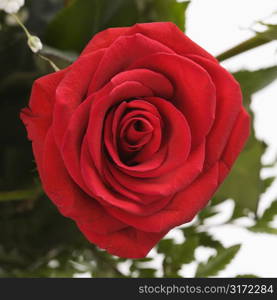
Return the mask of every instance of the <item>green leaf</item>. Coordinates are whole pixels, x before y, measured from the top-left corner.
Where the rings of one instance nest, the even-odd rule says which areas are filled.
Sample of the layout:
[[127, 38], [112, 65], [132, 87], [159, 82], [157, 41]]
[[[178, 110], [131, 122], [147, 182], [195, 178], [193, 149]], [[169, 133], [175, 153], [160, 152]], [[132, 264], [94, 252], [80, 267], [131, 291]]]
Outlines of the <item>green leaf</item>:
[[259, 278], [259, 276], [252, 274], [240, 274], [242, 275], [238, 275], [234, 278]]
[[135, 0], [115, 0], [111, 1], [105, 0], [72, 0], [65, 8], [60, 11], [50, 24], [47, 31], [46, 38], [47, 44], [56, 48], [64, 50], [68, 50], [80, 52], [91, 38], [96, 33], [107, 28], [112, 27], [128, 26], [137, 22], [139, 14]]
[[68, 50], [80, 52], [91, 38], [98, 32], [111, 27], [119, 27], [130, 26], [139, 23], [161, 21], [172, 21], [183, 30], [185, 26], [185, 11], [188, 6], [189, 2], [184, 2], [180, 3], [175, 0], [112, 0], [71, 0], [56, 16], [49, 25], [46, 36], [46, 40], [49, 45], [62, 50]]
[[226, 267], [232, 260], [240, 249], [240, 245], [236, 245], [229, 248], [227, 248], [219, 249], [216, 255], [210, 257], [206, 263], [200, 263], [197, 268], [195, 277], [206, 277], [213, 276], [217, 275], [220, 271], [224, 270]]
[[186, 236], [186, 240], [181, 244], [175, 244], [173, 239], [165, 239], [161, 241], [158, 245], [157, 249], [158, 253], [164, 254], [163, 266], [164, 276], [167, 277], [179, 277], [178, 272], [181, 268], [183, 264], [187, 264], [194, 260], [195, 256], [194, 255], [196, 249], [199, 244], [199, 239], [197, 235], [193, 235]]
[[267, 26], [267, 30], [266, 30], [263, 32], [257, 32], [257, 36], [266, 40], [271, 41], [276, 40], [277, 38], [277, 24], [269, 24], [261, 22], [260, 22], [262, 25]]
[[195, 257], [194, 254], [196, 249], [199, 244], [199, 241], [198, 236], [194, 236], [192, 237], [188, 237], [186, 241], [184, 243], [176, 245], [174, 251], [175, 251], [175, 255], [173, 257], [173, 264], [174, 264], [181, 267], [183, 263], [184, 264], [187, 264], [193, 261]]
[[268, 27], [266, 31], [260, 32], [256, 32], [256, 35], [255, 35], [249, 39], [231, 48], [217, 56], [218, 61], [222, 61], [242, 53], [251, 49], [253, 49], [260, 46], [277, 39], [277, 24], [263, 24]]
[[199, 245], [206, 247], [217, 249], [222, 249], [223, 247], [222, 243], [219, 241], [214, 239], [211, 235], [206, 232], [200, 232], [198, 233], [199, 241]]
[[273, 66], [271, 67], [262, 69], [255, 71], [250, 71], [244, 70], [234, 73], [233, 74], [236, 79], [237, 79], [241, 86], [244, 98], [244, 103], [248, 106], [251, 99], [251, 95], [256, 92], [264, 88], [275, 80], [277, 79], [277, 66]]
[[252, 211], [256, 211], [261, 192], [263, 191], [263, 186], [262, 181], [260, 178], [260, 171], [262, 166], [260, 161], [261, 157], [264, 152], [264, 148], [263, 143], [256, 140], [251, 141], [251, 138], [248, 143], [252, 145], [246, 148], [240, 155], [233, 167], [229, 175], [223, 183], [217, 192], [216, 197], [218, 201], [222, 201], [228, 198], [234, 199], [242, 208], [246, 208]]
[[265, 210], [262, 216], [258, 221], [258, 222], [263, 223], [267, 223], [271, 222], [274, 218], [276, 215], [277, 217], [277, 200], [276, 200], [271, 203], [270, 207]]
[[[235, 200], [236, 208], [239, 206], [235, 213], [240, 212], [239, 216], [245, 208], [251, 211], [257, 212], [256, 211], [261, 193], [263, 193], [268, 186], [269, 180], [262, 180], [260, 177], [260, 173], [262, 166], [261, 159], [266, 147], [265, 143], [256, 139], [253, 133], [254, 129], [252, 127], [252, 133], [243, 151], [240, 155], [233, 167], [229, 175], [221, 186], [215, 197], [217, 203], [229, 198], [233, 198]], [[233, 74], [240, 83], [244, 98], [244, 105], [251, 115], [252, 114], [250, 110], [251, 98], [252, 94], [264, 88], [271, 83], [277, 78], [277, 66], [272, 67], [255, 71], [240, 71]], [[234, 214], [232, 218], [238, 217]]]
[[217, 212], [214, 207], [210, 205], [208, 206], [199, 213], [198, 214], [198, 218], [199, 218], [201, 223], [203, 223], [205, 220], [218, 214], [218, 210]]
[[169, 21], [174, 23], [183, 31], [185, 31], [185, 12], [189, 5], [190, 1], [182, 2], [178, 2], [175, 0], [145, 0], [139, 2], [143, 4], [141, 5], [140, 18], [140, 22], [144, 22], [165, 21], [163, 22]]
[[39, 197], [43, 194], [43, 192], [41, 188], [37, 186], [31, 188], [23, 190], [5, 191], [0, 191], [0, 202], [11, 201], [16, 200], [35, 199]]
[[164, 254], [171, 255], [172, 253], [172, 251], [174, 247], [174, 241], [171, 239], [164, 239], [160, 241], [157, 247], [157, 249], [158, 253], [162, 253]]
[[142, 268], [138, 270], [139, 272], [139, 278], [151, 278], [155, 277], [156, 269], [150, 268]]
[[272, 221], [273, 221], [274, 217], [277, 216], [277, 200], [273, 201], [269, 208], [266, 209], [261, 217], [259, 218], [254, 226], [248, 228], [250, 231], [264, 233], [273, 234], [277, 234], [277, 228], [272, 228], [269, 223]]
[[259, 224], [261, 225], [257, 225], [249, 228], [248, 229], [253, 232], [263, 233], [272, 234], [276, 235], [277, 233], [277, 228], [273, 228], [268, 225], [264, 224]]

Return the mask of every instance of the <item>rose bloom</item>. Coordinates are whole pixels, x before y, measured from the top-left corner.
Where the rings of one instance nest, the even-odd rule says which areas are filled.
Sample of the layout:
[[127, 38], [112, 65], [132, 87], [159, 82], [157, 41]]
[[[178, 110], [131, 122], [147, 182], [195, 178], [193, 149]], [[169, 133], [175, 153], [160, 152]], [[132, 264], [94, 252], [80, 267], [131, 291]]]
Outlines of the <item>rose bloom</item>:
[[238, 155], [242, 149], [249, 134], [249, 117], [242, 105], [242, 98], [239, 84], [213, 57], [187, 37], [173, 23], [146, 23], [124, 28], [111, 28], [96, 34], [76, 61], [66, 69], [40, 78], [34, 82], [29, 107], [22, 111], [21, 117], [27, 128], [29, 138], [32, 142], [34, 155], [45, 192], [64, 216], [72, 218], [89, 241], [115, 255], [128, 258], [143, 258], [159, 240], [172, 228], [190, 221], [206, 205], [229, 172]]

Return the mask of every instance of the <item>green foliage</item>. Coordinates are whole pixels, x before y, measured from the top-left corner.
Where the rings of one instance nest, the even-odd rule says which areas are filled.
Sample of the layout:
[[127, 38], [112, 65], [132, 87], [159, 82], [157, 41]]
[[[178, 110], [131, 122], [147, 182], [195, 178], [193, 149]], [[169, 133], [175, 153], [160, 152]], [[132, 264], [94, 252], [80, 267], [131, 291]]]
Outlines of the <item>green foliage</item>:
[[[218, 191], [216, 195], [216, 202], [220, 202], [228, 198], [234, 198], [238, 207], [236, 209], [236, 213], [241, 212], [237, 215], [232, 216], [234, 217], [238, 217], [242, 215], [242, 210], [245, 209], [256, 212], [260, 196], [265, 190], [270, 182], [270, 180], [262, 180], [260, 177], [261, 168], [263, 167], [261, 163], [261, 158], [267, 146], [262, 142], [256, 139], [254, 135], [254, 130], [252, 126], [252, 132], [250, 137], [244, 150], [240, 155], [233, 167], [231, 172]], [[272, 67], [255, 71], [240, 71], [233, 74], [240, 84], [243, 92], [244, 105], [251, 115], [250, 107], [252, 94], [262, 89], [274, 81], [277, 77], [277, 66]]]
[[271, 234], [277, 234], [277, 228], [275, 228], [271, 227], [270, 222], [273, 221], [274, 217], [277, 216], [277, 200], [276, 200], [274, 201], [273, 201], [269, 208], [266, 209], [261, 217], [259, 218], [254, 226], [247, 228], [250, 230], [254, 232], [268, 233]]
[[145, 22], [166, 21], [170, 21], [174, 23], [183, 31], [185, 30], [185, 12], [190, 2], [188, 1], [182, 2], [178, 2], [175, 0], [144, 0], [136, 2], [139, 4], [139, 13], [140, 15], [139, 22]]
[[257, 32], [257, 36], [262, 39], [264, 39], [268, 41], [272, 41], [277, 39], [277, 25], [275, 24], [269, 24], [261, 22], [259, 22], [263, 25], [267, 27], [267, 30], [266, 30], [262, 32]]
[[258, 276], [251, 274], [244, 274], [240, 275], [238, 275], [234, 278], [260, 278]]
[[260, 46], [277, 39], [277, 24], [268, 24], [261, 22], [260, 23], [267, 27], [264, 31], [260, 32], [256, 32], [254, 36], [247, 40], [222, 53], [216, 57], [220, 61], [221, 61], [225, 60], [234, 56], [242, 53]]
[[[0, 244], [2, 245], [0, 249], [0, 263], [1, 269], [0, 276], [5, 277], [72, 277], [74, 273], [89, 272], [94, 276], [99, 277], [119, 277], [123, 276], [115, 266], [117, 259], [98, 249], [87, 241], [79, 231], [73, 222], [61, 216], [49, 200], [44, 197], [34, 201], [30, 199], [24, 202], [8, 203], [2, 204], [0, 216]], [[58, 263], [58, 267], [52, 268], [50, 262], [54, 260]]]
[[206, 232], [198, 232], [199, 244], [199, 245], [215, 249], [222, 249], [224, 248], [220, 241], [214, 239], [211, 235]]
[[210, 257], [206, 263], [200, 263], [196, 271], [196, 277], [206, 277], [213, 276], [217, 275], [220, 271], [224, 270], [226, 266], [230, 263], [240, 249], [240, 245], [236, 245], [228, 248], [222, 248], [218, 249], [217, 254], [213, 256]]
[[164, 277], [179, 277], [178, 272], [181, 268], [183, 264], [188, 264], [194, 260], [194, 253], [199, 242], [197, 234], [193, 235], [195, 236], [190, 236], [186, 239], [184, 243], [180, 244], [176, 244], [173, 239], [165, 239], [161, 241], [158, 245], [157, 249], [158, 253], [161, 253], [165, 254], [163, 261], [163, 269]]
[[107, 0], [71, 0], [65, 8], [61, 10], [49, 25], [46, 36], [46, 40], [48, 44], [59, 49], [75, 51], [80, 52], [91, 38], [95, 34], [100, 31], [112, 27], [120, 27], [129, 26], [138, 23], [158, 21], [170, 21], [175, 22], [183, 31], [185, 20], [185, 10], [190, 2], [179, 3], [175, 0], [115, 0], [111, 1]]
[[260, 195], [264, 190], [260, 176], [261, 164], [260, 159], [264, 151], [264, 147], [262, 143], [256, 140], [253, 140], [251, 145], [247, 147], [240, 155], [232, 169], [231, 173], [224, 182], [218, 191], [216, 195], [218, 200], [224, 200], [228, 198], [233, 198], [242, 208], [246, 208], [252, 211], [256, 211]]
[[277, 66], [273, 66], [273, 67], [266, 68], [255, 71], [250, 71], [244, 70], [237, 72], [233, 74], [234, 76], [240, 84], [241, 86], [244, 98], [244, 102], [247, 107], [249, 106], [251, 99], [251, 95], [256, 92], [264, 88], [275, 80], [277, 79]]

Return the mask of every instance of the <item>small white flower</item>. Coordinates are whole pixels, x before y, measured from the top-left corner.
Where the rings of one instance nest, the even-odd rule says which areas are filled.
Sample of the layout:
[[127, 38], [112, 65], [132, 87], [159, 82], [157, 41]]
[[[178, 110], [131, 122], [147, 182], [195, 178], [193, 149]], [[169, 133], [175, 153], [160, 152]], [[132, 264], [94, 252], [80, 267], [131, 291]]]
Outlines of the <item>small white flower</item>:
[[[22, 23], [25, 23], [27, 20], [29, 16], [28, 10], [25, 8], [24, 8], [17, 13], [17, 16]], [[7, 14], [6, 13], [5, 20], [6, 25], [11, 26], [19, 26], [18, 22], [17, 21], [13, 16], [14, 15]]]
[[0, 0], [0, 10], [4, 10], [7, 13], [11, 14], [13, 13], [17, 13], [20, 8], [24, 5], [25, 0]]
[[31, 50], [35, 53], [36, 53], [42, 49], [43, 47], [43, 46], [40, 39], [36, 36], [30, 36], [28, 40], [28, 44]]

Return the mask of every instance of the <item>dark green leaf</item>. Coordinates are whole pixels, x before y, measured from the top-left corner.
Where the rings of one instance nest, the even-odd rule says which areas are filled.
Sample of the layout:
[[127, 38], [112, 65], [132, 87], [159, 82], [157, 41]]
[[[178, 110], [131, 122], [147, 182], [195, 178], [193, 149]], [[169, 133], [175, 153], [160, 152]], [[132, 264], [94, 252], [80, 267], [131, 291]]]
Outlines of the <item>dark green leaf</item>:
[[211, 235], [206, 232], [200, 232], [198, 233], [199, 241], [199, 245], [216, 249], [220, 249], [224, 247], [223, 246], [220, 241], [214, 239]]
[[195, 250], [197, 247], [199, 243], [199, 240], [197, 235], [193, 237], [188, 237], [186, 241], [184, 243], [176, 245], [174, 250], [175, 252], [174, 256], [173, 257], [173, 264], [174, 264], [181, 267], [183, 263], [184, 264], [187, 264], [193, 261], [195, 257], [194, 256]]
[[259, 220], [260, 223], [267, 223], [271, 222], [274, 218], [276, 215], [277, 217], [277, 200], [276, 200], [271, 203], [270, 207], [265, 210], [262, 216]]
[[157, 247], [157, 249], [158, 253], [162, 253], [164, 254], [171, 255], [172, 251], [174, 247], [174, 241], [171, 239], [164, 239], [160, 241]]
[[256, 211], [261, 192], [263, 191], [263, 186], [262, 181], [260, 178], [260, 171], [262, 166], [260, 161], [261, 157], [264, 152], [264, 147], [262, 143], [256, 140], [253, 141], [249, 140], [250, 146], [245, 148], [245, 149], [240, 155], [232, 169], [229, 176], [225, 180], [222, 185], [217, 192], [216, 195], [217, 200], [222, 201], [228, 198], [232, 198], [237, 202], [240, 207], [250, 209], [248, 210]]
[[180, 3], [175, 0], [115, 0], [111, 1], [107, 0], [71, 0], [65, 8], [60, 11], [50, 24], [46, 36], [46, 40], [48, 44], [58, 49], [75, 51], [80, 52], [91, 38], [98, 32], [111, 27], [121, 27], [134, 25], [136, 23], [140, 23], [160, 21], [172, 21], [183, 30], [185, 25], [185, 11], [188, 6], [189, 2], [184, 2]]
[[259, 218], [254, 226], [247, 228], [250, 230], [254, 232], [266, 233], [271, 234], [277, 234], [277, 228], [273, 228], [270, 226], [270, 222], [273, 221], [274, 217], [277, 216], [277, 200], [273, 201], [269, 208], [266, 209], [261, 217]]
[[199, 213], [198, 216], [200, 220], [200, 222], [204, 222], [205, 220], [218, 214], [218, 213], [213, 206], [209, 205], [211, 206], [208, 206]]
[[107, 28], [112, 27], [128, 26], [137, 22], [139, 13], [135, 0], [115, 0], [111, 1], [105, 0], [73, 0], [65, 8], [61, 10], [50, 24], [47, 32], [46, 39], [48, 44], [62, 50], [68, 50], [80, 52], [91, 38], [96, 33]]
[[245, 41], [224, 52], [217, 56], [218, 61], [222, 61], [242, 53], [260, 46], [277, 39], [277, 24], [263, 24], [268, 27], [265, 31], [261, 32], [256, 32], [256, 35]]
[[142, 268], [140, 269], [139, 270], [139, 278], [151, 278], [155, 277], [156, 269], [150, 268]]
[[196, 271], [196, 277], [206, 277], [213, 276], [217, 275], [220, 271], [224, 270], [226, 267], [232, 260], [240, 249], [240, 245], [236, 245], [229, 248], [225, 248], [221, 249], [218, 250], [216, 255], [210, 257], [206, 263], [200, 263]]
[[261, 233], [273, 234], [277, 234], [277, 228], [273, 228], [266, 224], [261, 224], [248, 228], [250, 231]]
[[187, 264], [194, 260], [194, 253], [196, 249], [199, 244], [199, 240], [197, 235], [192, 235], [186, 236], [185, 242], [181, 244], [175, 244], [173, 239], [165, 239], [161, 241], [158, 245], [157, 249], [158, 253], [164, 254], [163, 267], [165, 277], [179, 277], [178, 272], [181, 268], [183, 264]]
[[[266, 146], [263, 142], [257, 140], [253, 133], [254, 129], [252, 127], [252, 133], [243, 152], [240, 155], [232, 169], [230, 174], [219, 189], [216, 195], [216, 203], [220, 202], [228, 198], [233, 198], [241, 214], [245, 208], [252, 211], [256, 211], [260, 195], [264, 192], [268, 185], [268, 180], [263, 181], [260, 177], [260, 172], [262, 167], [261, 158], [265, 150]], [[251, 103], [251, 98], [252, 94], [265, 87], [277, 78], [277, 66], [272, 67], [255, 71], [241, 71], [233, 74], [239, 82], [241, 86], [244, 98], [244, 103], [247, 110], [251, 113], [249, 107]]]
[[35, 199], [39, 197], [43, 194], [43, 192], [41, 188], [37, 186], [35, 186], [28, 189], [22, 190], [5, 191], [0, 191], [0, 202], [18, 200], [31, 199]]
[[175, 0], [143, 0], [139, 2], [141, 4], [140, 17], [140, 22], [168, 21], [175, 23], [183, 32], [185, 29], [185, 12], [190, 2], [188, 1], [182, 2], [178, 2]]
[[233, 74], [234, 76], [239, 82], [241, 86], [244, 97], [244, 102], [247, 106], [251, 103], [249, 103], [251, 95], [256, 92], [264, 88], [275, 80], [277, 79], [277, 66], [267, 68], [254, 71], [247, 71], [245, 70], [237, 72]]
[[267, 30], [266, 30], [263, 32], [257, 32], [257, 36], [261, 38], [267, 39], [268, 41], [272, 41], [277, 39], [277, 24], [268, 24], [261, 22], [264, 26], [267, 26]]
[[236, 278], [259, 278], [259, 276], [252, 274], [240, 274], [242, 275], [237, 275]]

